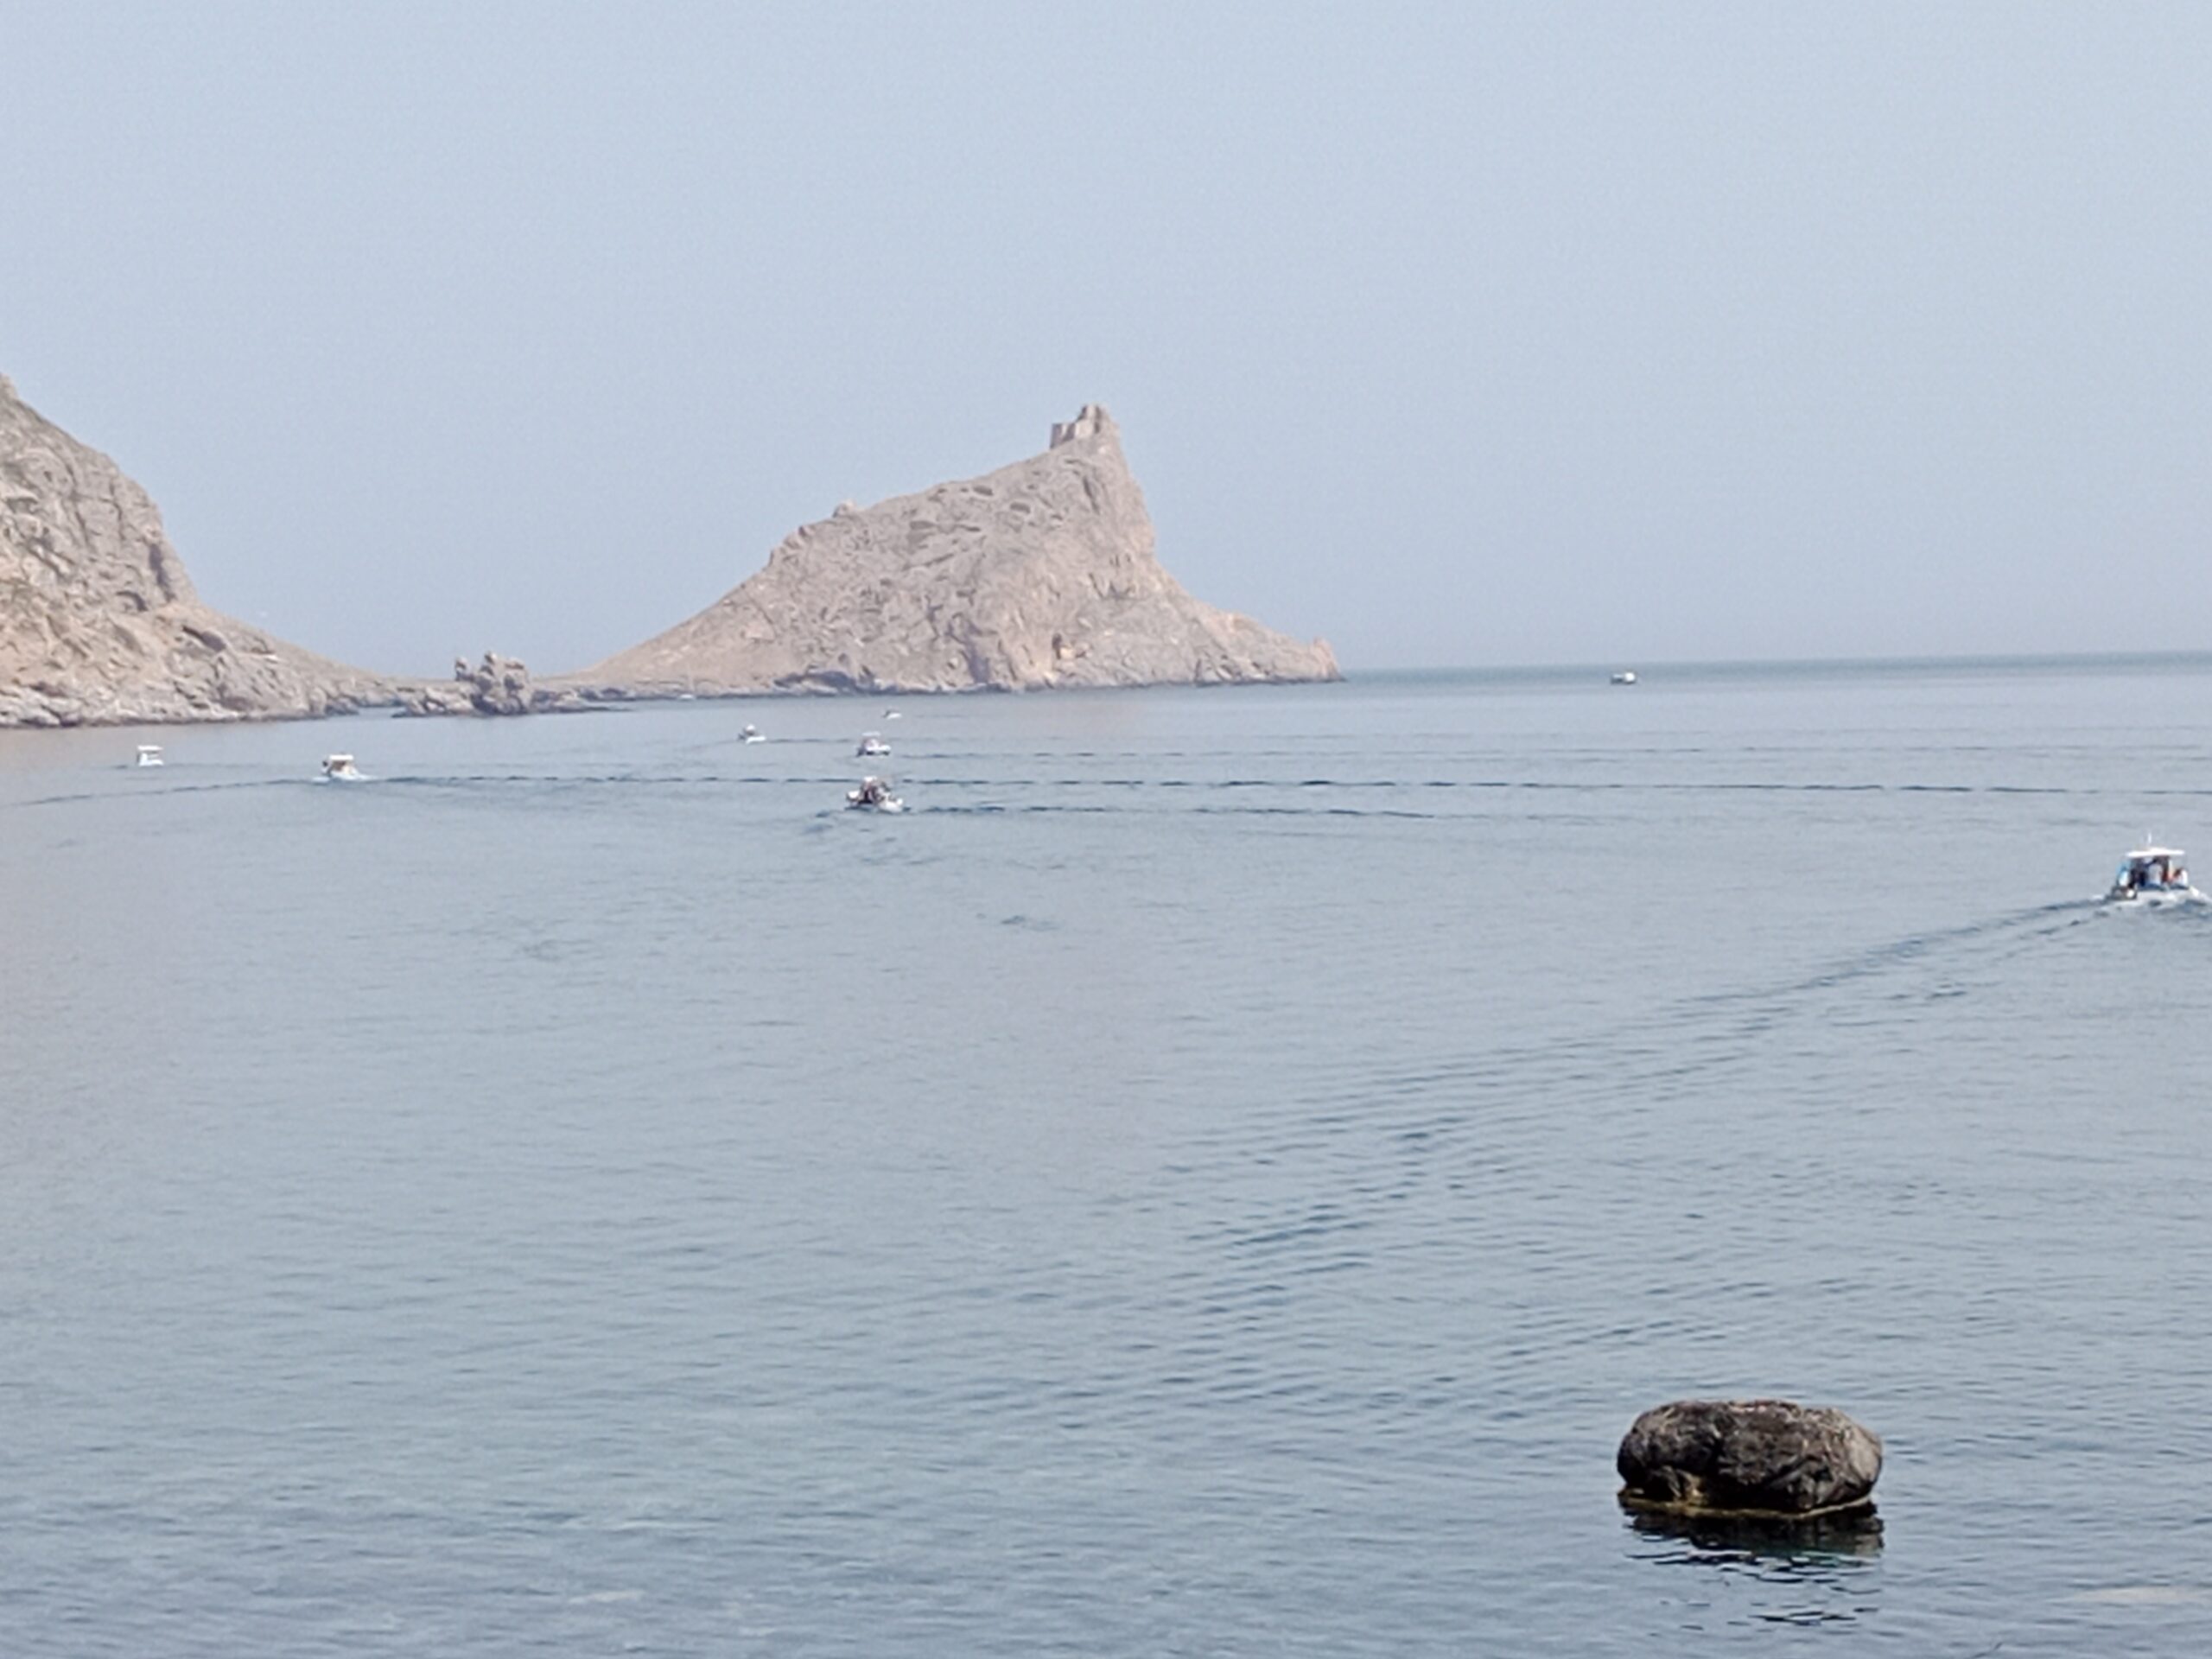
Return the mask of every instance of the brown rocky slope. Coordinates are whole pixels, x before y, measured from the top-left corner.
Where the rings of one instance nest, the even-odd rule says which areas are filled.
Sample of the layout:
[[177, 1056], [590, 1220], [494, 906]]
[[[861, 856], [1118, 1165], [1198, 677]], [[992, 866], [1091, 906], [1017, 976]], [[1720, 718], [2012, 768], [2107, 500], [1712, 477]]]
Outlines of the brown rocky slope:
[[390, 699], [391, 683], [309, 653], [201, 604], [149, 497], [106, 456], [84, 445], [30, 409], [0, 375], [0, 727], [188, 721], [315, 715]]
[[785, 538], [760, 572], [691, 619], [569, 679], [590, 696], [850, 690], [894, 691], [1335, 680], [1341, 676], [1325, 642], [1301, 642], [1194, 600], [1159, 564], [1153, 526], [1110, 416], [1095, 404], [1054, 429], [1046, 452], [986, 475], [860, 509], [849, 505]]

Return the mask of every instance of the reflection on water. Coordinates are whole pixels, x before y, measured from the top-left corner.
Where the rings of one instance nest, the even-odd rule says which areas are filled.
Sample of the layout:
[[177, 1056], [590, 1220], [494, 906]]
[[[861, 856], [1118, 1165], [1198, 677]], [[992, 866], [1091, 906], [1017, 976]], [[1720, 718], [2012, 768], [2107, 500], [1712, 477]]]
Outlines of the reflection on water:
[[1630, 1557], [1640, 1562], [1700, 1567], [1746, 1580], [1759, 1591], [1758, 1604], [1746, 1610], [1748, 1617], [1763, 1623], [1802, 1625], [1847, 1624], [1874, 1612], [1878, 1577], [1872, 1569], [1883, 1548], [1883, 1523], [1872, 1507], [1853, 1512], [1790, 1521], [1707, 1515], [1688, 1516], [1636, 1510], [1624, 1504], [1628, 1530], [1635, 1541]]
[[1878, 1513], [1871, 1506], [1847, 1512], [1809, 1516], [1797, 1520], [1707, 1514], [1688, 1515], [1638, 1509], [1622, 1504], [1632, 1533], [1687, 1543], [1703, 1554], [1724, 1554], [1750, 1559], [1802, 1560], [1839, 1556], [1872, 1557], [1882, 1550], [1884, 1529]]

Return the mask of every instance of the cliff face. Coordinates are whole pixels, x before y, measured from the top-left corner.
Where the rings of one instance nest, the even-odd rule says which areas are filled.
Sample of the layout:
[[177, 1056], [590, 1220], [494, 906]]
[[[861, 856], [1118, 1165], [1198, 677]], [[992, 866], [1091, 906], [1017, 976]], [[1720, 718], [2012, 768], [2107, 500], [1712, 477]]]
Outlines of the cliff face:
[[758, 574], [688, 620], [571, 678], [614, 694], [857, 689], [906, 691], [1338, 679], [1339, 671], [1325, 642], [1302, 643], [1192, 599], [1160, 565], [1142, 495], [1123, 458], [1116, 426], [1102, 408], [1087, 406], [1075, 421], [1055, 425], [1046, 452], [987, 475], [857, 510], [849, 505], [787, 537]]
[[391, 696], [390, 683], [284, 643], [200, 604], [148, 495], [111, 461], [42, 418], [0, 376], [0, 726], [228, 720], [337, 713]]

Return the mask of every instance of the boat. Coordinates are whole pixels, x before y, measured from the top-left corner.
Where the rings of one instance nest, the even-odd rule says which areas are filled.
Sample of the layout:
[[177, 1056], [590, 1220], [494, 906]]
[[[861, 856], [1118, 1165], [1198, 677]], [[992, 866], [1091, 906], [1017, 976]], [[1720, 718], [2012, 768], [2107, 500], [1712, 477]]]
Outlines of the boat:
[[157, 767], [165, 765], [162, 747], [158, 745], [143, 744], [137, 747], [135, 765], [139, 767]]
[[755, 725], [748, 723], [741, 729], [741, 741], [745, 743], [757, 743], [765, 741], [765, 736]]
[[847, 793], [847, 810], [893, 813], [903, 812], [903, 801], [891, 791], [889, 780], [871, 776], [864, 779], [861, 785]]
[[864, 758], [887, 757], [891, 753], [890, 747], [879, 733], [870, 732], [864, 734], [856, 751], [857, 756]]
[[1632, 671], [1624, 670], [1612, 673], [1611, 677], [1611, 683], [1617, 685], [1633, 685], [1637, 683], [1637, 675]]
[[2121, 864], [2106, 896], [2108, 902], [2165, 903], [2202, 899], [2204, 896], [2191, 886], [2183, 851], [2157, 846], [2146, 836], [2146, 845], [2129, 852]]
[[365, 776], [358, 768], [353, 756], [349, 753], [334, 753], [326, 757], [321, 766], [321, 775], [324, 779], [334, 781], [362, 781]]

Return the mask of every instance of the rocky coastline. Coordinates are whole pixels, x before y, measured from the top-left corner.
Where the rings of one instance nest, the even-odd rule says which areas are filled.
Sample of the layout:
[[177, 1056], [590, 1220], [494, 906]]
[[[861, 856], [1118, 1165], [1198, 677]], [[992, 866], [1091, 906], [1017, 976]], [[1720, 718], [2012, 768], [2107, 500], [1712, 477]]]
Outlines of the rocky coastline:
[[396, 683], [295, 646], [201, 603], [148, 494], [110, 459], [43, 418], [0, 375], [0, 727], [65, 727], [90, 724], [167, 723], [311, 717], [346, 713], [391, 702]]
[[1052, 427], [1046, 451], [995, 472], [861, 509], [849, 503], [785, 538], [760, 572], [697, 615], [579, 674], [544, 677], [493, 652], [442, 681], [378, 674], [320, 657], [200, 602], [150, 497], [112, 461], [37, 414], [0, 376], [0, 727], [54, 727], [308, 718], [383, 708], [416, 716], [508, 717], [664, 697], [775, 694], [902, 693], [1327, 681], [1341, 677], [1326, 642], [1297, 640], [1192, 598], [1159, 563], [1153, 526], [1110, 416], [1096, 404]]

